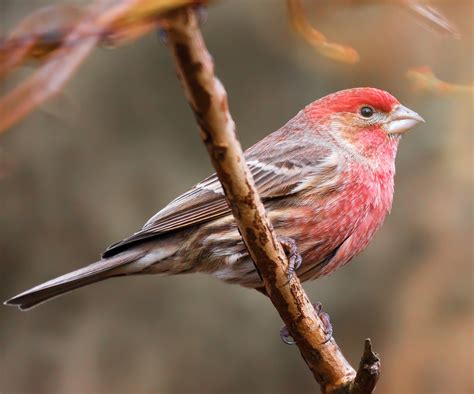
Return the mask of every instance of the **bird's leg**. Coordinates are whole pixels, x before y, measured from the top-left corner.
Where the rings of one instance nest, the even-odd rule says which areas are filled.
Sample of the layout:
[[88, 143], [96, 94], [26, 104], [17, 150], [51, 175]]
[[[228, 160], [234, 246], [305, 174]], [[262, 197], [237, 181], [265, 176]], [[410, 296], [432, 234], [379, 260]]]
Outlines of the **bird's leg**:
[[[318, 316], [322, 322], [324, 327], [324, 331], [326, 336], [324, 342], [321, 344], [325, 344], [331, 340], [333, 333], [333, 328], [328, 314], [322, 310], [322, 304], [319, 302], [313, 304], [314, 309]], [[296, 343], [293, 338], [292, 338], [286, 325], [284, 325], [280, 330], [280, 336], [282, 340], [285, 344], [292, 345]]]
[[281, 236], [279, 236], [278, 239], [282, 246], [288, 259], [288, 281], [290, 281], [294, 273], [301, 267], [302, 261], [302, 257], [299, 252], [297, 246], [296, 242], [293, 238]]

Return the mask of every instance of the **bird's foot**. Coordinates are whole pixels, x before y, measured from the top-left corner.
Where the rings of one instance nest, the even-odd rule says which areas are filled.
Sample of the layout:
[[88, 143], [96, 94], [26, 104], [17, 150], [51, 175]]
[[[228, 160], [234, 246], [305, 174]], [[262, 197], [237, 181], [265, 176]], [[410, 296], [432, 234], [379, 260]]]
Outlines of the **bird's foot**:
[[332, 339], [333, 335], [333, 328], [328, 313], [324, 312], [322, 304], [319, 302], [315, 302], [313, 306], [318, 316], [322, 322], [324, 327], [324, 332], [326, 336], [325, 339], [322, 344], [326, 344], [327, 343]]
[[297, 246], [296, 242], [293, 238], [281, 236], [278, 239], [282, 246], [288, 259], [288, 282], [290, 281], [294, 273], [301, 267], [302, 261], [302, 257], [299, 252]]
[[[322, 304], [319, 302], [313, 304], [314, 309], [316, 313], [322, 322], [324, 327], [325, 339], [321, 344], [326, 344], [332, 339], [333, 333], [333, 328], [328, 314], [322, 310]], [[285, 324], [280, 330], [280, 336], [282, 340], [285, 344], [292, 345], [296, 344], [293, 338], [290, 334], [288, 329]]]

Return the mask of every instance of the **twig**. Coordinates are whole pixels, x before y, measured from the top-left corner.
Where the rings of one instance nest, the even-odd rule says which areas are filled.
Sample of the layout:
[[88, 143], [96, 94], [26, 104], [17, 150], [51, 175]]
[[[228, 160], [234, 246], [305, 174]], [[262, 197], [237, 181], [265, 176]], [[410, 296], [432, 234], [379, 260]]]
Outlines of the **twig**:
[[235, 126], [228, 109], [227, 95], [220, 81], [215, 77], [212, 59], [205, 45], [195, 13], [190, 7], [169, 14], [163, 26], [167, 32], [169, 46], [174, 58], [178, 75], [201, 132], [201, 137], [207, 148], [213, 165], [222, 184], [229, 204], [243, 239], [251, 256], [262, 276], [267, 293], [296, 342], [304, 359], [325, 393], [350, 392], [356, 373], [344, 357], [333, 338], [327, 342], [323, 323], [314, 311], [313, 307], [296, 276], [288, 282], [287, 270], [288, 262], [281, 246], [266, 215], [249, 170], [246, 164], [240, 144], [236, 137]]
[[373, 392], [380, 375], [380, 361], [378, 355], [372, 351], [371, 339], [365, 339], [364, 352], [360, 362], [359, 368], [355, 379], [350, 388], [350, 394], [364, 394]]

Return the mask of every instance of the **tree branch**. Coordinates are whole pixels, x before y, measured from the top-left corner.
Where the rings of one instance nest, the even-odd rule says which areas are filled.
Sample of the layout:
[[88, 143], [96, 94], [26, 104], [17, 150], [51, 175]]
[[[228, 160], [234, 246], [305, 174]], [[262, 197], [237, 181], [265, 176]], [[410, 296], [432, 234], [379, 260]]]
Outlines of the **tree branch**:
[[241, 146], [235, 134], [235, 125], [229, 112], [227, 96], [224, 87], [214, 74], [214, 65], [201, 34], [197, 18], [192, 7], [170, 13], [162, 23], [163, 28], [167, 31], [169, 47], [173, 55], [178, 75], [201, 132], [202, 139], [206, 146], [243, 239], [251, 256], [262, 276], [266, 291], [297, 344], [305, 361], [325, 393], [350, 392], [356, 373], [344, 357], [333, 338], [327, 341], [323, 323], [314, 309], [295, 274], [289, 282], [287, 272], [288, 262], [282, 247], [279, 242], [267, 217], [244, 158]]
[[356, 377], [352, 383], [349, 389], [350, 394], [364, 394], [373, 392], [380, 375], [380, 361], [378, 355], [372, 351], [371, 339], [365, 339], [364, 352], [360, 362]]

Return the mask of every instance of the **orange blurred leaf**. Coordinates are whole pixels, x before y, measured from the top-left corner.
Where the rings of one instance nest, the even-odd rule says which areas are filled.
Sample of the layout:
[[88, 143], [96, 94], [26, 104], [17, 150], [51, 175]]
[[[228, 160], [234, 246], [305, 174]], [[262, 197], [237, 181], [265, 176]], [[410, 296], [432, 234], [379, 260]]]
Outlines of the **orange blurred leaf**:
[[311, 25], [308, 19], [300, 0], [287, 0], [290, 22], [296, 32], [297, 32], [320, 53], [324, 56], [333, 60], [351, 64], [357, 63], [359, 60], [359, 54], [354, 48], [336, 43], [329, 42], [325, 36]]
[[427, 66], [408, 69], [406, 76], [412, 83], [415, 88], [420, 91], [425, 91], [440, 94], [465, 93], [474, 94], [474, 85], [466, 85], [454, 84], [442, 81], [436, 77], [431, 68]]

